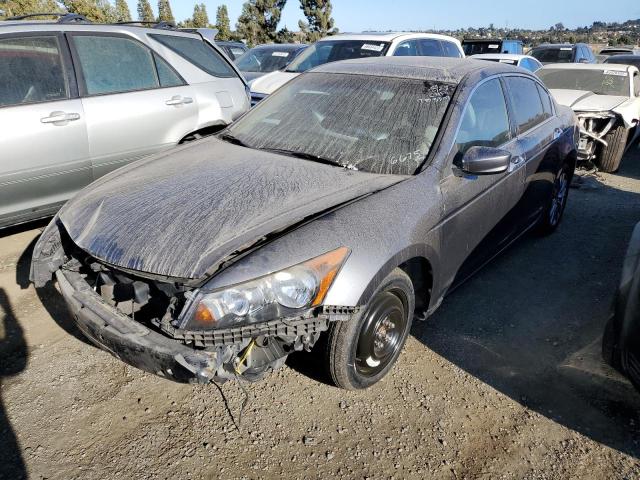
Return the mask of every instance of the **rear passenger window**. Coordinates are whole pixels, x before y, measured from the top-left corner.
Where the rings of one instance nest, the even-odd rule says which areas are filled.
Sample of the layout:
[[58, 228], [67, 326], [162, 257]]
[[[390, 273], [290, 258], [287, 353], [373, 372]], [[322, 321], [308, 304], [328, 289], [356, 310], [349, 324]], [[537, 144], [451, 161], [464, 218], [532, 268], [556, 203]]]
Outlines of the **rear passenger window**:
[[443, 41], [441, 42], [444, 52], [444, 56], [449, 57], [461, 58], [460, 57], [460, 52], [458, 48], [454, 43], [447, 41]]
[[195, 38], [167, 35], [153, 35], [150, 36], [185, 59], [211, 75], [216, 77], [227, 78], [237, 77], [237, 75], [233, 69], [215, 49], [203, 41]]
[[158, 55], [154, 53], [154, 59], [156, 63], [157, 70], [160, 84], [163, 87], [172, 87], [185, 85], [185, 83], [181, 77]]
[[501, 84], [497, 78], [482, 84], [474, 93], [466, 107], [456, 139], [456, 143], [459, 154], [463, 154], [470, 148], [474, 146], [498, 147], [508, 141], [510, 137], [510, 127], [506, 104]]
[[537, 84], [532, 80], [522, 77], [507, 77], [506, 79], [513, 109], [518, 133], [522, 133], [534, 127], [540, 123], [546, 118], [537, 88]]
[[16, 105], [65, 99], [69, 97], [59, 45], [57, 37], [37, 37], [7, 38], [0, 40], [0, 106]]
[[542, 102], [544, 114], [544, 119], [549, 118], [553, 116], [553, 112], [552, 101], [549, 95], [540, 85], [536, 84]]
[[73, 40], [82, 71], [88, 96], [94, 95], [125, 92], [156, 88], [160, 87], [154, 60], [151, 51], [136, 41], [120, 37], [80, 35], [74, 35]]
[[419, 39], [420, 49], [420, 56], [443, 56], [443, 53], [440, 41], [432, 39]]

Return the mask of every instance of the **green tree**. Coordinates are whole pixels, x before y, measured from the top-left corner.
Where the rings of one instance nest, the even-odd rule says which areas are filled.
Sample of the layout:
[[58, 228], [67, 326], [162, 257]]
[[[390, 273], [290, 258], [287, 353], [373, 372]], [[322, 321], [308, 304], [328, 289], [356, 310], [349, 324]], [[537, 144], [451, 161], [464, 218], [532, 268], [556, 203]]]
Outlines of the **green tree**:
[[158, 22], [165, 21], [163, 22], [175, 23], [175, 19], [173, 15], [169, 0], [158, 0]]
[[0, 8], [4, 13], [4, 15], [0, 15], [0, 18], [16, 16], [35, 13], [53, 13], [62, 11], [58, 4], [55, 0], [0, 0]]
[[121, 22], [128, 22], [132, 20], [129, 8], [126, 0], [116, 0], [115, 5], [115, 9], [116, 21]]
[[223, 5], [218, 6], [216, 14], [216, 28], [218, 29], [218, 33], [216, 38], [220, 40], [231, 40], [231, 32], [230, 23], [227, 6], [223, 4]]
[[193, 28], [206, 28], [210, 25], [205, 3], [201, 3], [194, 6], [194, 10], [192, 20]]
[[238, 34], [251, 46], [258, 44], [276, 41], [277, 35], [277, 27], [281, 17], [282, 10], [286, 4], [286, 0], [247, 0], [243, 6], [242, 12], [238, 20], [236, 27]]
[[89, 20], [96, 23], [112, 23], [116, 21], [116, 14], [115, 9], [111, 3], [107, 0], [62, 0], [62, 3], [67, 10], [67, 11], [85, 16]]
[[305, 37], [305, 41], [312, 43], [329, 34], [334, 28], [334, 20], [331, 15], [332, 13], [332, 7], [331, 0], [300, 0], [300, 4], [304, 14], [308, 22], [300, 21], [299, 26]]
[[155, 17], [151, 6], [148, 0], [139, 0], [137, 6], [138, 20], [145, 22], [155, 22]]

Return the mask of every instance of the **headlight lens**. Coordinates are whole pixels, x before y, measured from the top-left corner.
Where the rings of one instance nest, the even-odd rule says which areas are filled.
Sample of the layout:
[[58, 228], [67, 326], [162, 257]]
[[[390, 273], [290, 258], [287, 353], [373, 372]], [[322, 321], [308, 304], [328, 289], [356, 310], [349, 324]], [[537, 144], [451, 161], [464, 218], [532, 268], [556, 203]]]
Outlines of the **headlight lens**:
[[267, 321], [297, 314], [301, 310], [321, 305], [340, 268], [349, 254], [347, 247], [342, 247], [303, 263], [258, 279], [228, 288], [209, 293], [199, 292], [194, 301], [187, 309], [180, 322], [179, 328], [192, 331], [211, 330]]

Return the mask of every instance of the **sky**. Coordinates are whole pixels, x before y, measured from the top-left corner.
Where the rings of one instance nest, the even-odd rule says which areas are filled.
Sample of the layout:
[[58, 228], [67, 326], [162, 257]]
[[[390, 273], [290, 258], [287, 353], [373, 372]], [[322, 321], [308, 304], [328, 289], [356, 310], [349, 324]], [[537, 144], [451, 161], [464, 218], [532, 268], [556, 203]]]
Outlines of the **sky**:
[[[600, 0], [537, 0], [527, 3], [510, 0], [333, 0], [333, 16], [339, 29], [344, 32], [355, 32], [369, 30], [405, 30], [450, 29], [488, 26], [491, 22], [497, 27], [518, 27], [532, 29], [547, 28], [561, 21], [568, 28], [591, 25], [593, 21], [619, 22], [640, 18], [640, 0], [615, 0], [607, 2]], [[215, 22], [215, 13], [218, 5], [227, 4], [233, 29], [245, 0], [204, 0], [211, 22]], [[288, 0], [279, 27], [287, 27], [291, 30], [298, 30], [298, 20], [303, 18], [299, 0]], [[196, 0], [170, 0], [174, 15], [178, 21], [191, 17]], [[128, 0], [134, 17], [138, 0]], [[158, 0], [150, 0], [155, 11]]]

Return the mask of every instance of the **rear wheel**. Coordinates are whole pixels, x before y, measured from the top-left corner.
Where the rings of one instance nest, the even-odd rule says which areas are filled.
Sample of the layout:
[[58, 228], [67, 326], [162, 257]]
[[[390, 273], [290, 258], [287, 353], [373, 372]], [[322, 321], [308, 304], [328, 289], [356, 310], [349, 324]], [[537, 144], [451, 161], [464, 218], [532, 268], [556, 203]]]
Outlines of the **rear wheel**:
[[330, 375], [336, 386], [350, 390], [367, 388], [382, 379], [388, 372], [396, 361], [405, 343], [411, 327], [415, 305], [413, 285], [406, 273], [400, 269], [395, 269], [380, 285], [363, 311], [348, 321], [333, 323], [330, 328], [327, 341], [326, 360]]
[[537, 228], [538, 233], [542, 235], [547, 235], [553, 233], [560, 223], [566, 206], [572, 174], [571, 166], [566, 160], [562, 167], [557, 174], [555, 179], [551, 197], [539, 222]]
[[601, 171], [609, 173], [613, 173], [618, 170], [626, 147], [629, 131], [622, 125], [621, 125], [611, 130], [604, 138], [604, 141], [607, 142], [607, 147], [603, 146], [599, 156], [596, 160], [596, 164]]

